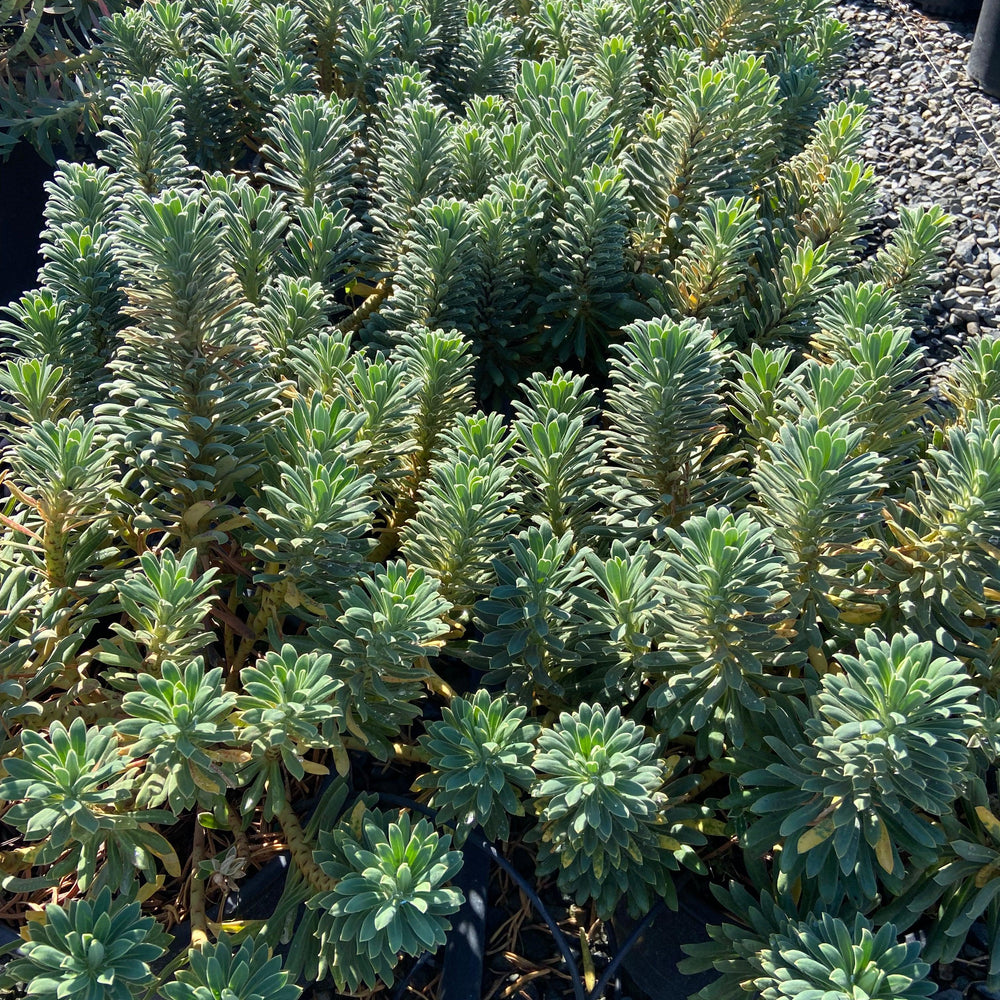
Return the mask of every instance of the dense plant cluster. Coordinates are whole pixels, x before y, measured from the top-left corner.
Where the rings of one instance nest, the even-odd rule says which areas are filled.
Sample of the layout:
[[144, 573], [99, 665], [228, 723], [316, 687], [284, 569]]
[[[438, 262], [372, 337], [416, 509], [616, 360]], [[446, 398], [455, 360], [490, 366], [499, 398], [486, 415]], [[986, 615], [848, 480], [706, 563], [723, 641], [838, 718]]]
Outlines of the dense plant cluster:
[[[947, 221], [938, 209], [905, 209], [886, 245], [870, 253], [863, 237], [875, 179], [854, 157], [864, 133], [864, 95], [831, 95], [826, 82], [847, 40], [822, 3], [610, 0], [517, 3], [159, 0], [103, 17], [94, 54], [105, 108], [98, 163], [63, 163], [50, 186], [38, 286], [7, 307], [0, 385], [6, 400], [0, 638], [4, 889], [24, 902], [53, 898], [9, 971], [42, 997], [294, 997], [297, 980], [326, 976], [350, 992], [391, 984], [399, 959], [439, 947], [463, 898], [452, 884], [470, 830], [531, 845], [538, 875], [602, 920], [676, 899], [675, 872], [710, 876], [732, 916], [688, 962], [721, 975], [704, 997], [926, 997], [928, 962], [953, 958], [979, 915], [1000, 935], [1000, 824], [993, 788], [1000, 664], [1000, 346], [988, 337], [971, 344], [931, 388], [912, 336]], [[246, 871], [248, 828], [278, 829], [293, 859], [282, 902], [255, 940], [234, 941], [207, 908]], [[403, 762], [437, 822], [349, 791], [368, 759]], [[192, 925], [188, 967], [153, 978], [161, 933], [149, 916], [171, 885]], [[307, 823], [294, 808], [308, 781], [333, 774]], [[924, 953], [898, 936], [918, 924], [927, 933]], [[206, 829], [233, 846], [209, 858]]]
[[57, 149], [74, 156], [78, 142], [91, 138], [97, 128], [101, 107], [102, 84], [98, 70], [97, 30], [102, 15], [125, 10], [126, 0], [56, 0], [46, 3], [29, 0], [5, 0], [0, 7], [0, 154], [5, 158], [22, 137], [30, 141], [48, 162], [54, 162]]

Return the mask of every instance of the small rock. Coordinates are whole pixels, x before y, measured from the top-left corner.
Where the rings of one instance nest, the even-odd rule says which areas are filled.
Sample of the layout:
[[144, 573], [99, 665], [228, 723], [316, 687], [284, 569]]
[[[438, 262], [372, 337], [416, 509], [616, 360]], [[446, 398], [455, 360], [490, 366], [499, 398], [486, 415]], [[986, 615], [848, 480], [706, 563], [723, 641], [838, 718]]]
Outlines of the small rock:
[[978, 244], [974, 236], [968, 236], [958, 241], [953, 256], [957, 259], [966, 262], [971, 262], [975, 257]]

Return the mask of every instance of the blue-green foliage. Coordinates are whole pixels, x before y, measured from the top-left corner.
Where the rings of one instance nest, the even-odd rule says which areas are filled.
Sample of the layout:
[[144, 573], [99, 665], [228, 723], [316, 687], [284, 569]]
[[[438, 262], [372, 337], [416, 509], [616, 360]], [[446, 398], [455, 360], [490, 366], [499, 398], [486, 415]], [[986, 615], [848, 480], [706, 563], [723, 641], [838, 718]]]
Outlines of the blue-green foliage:
[[[341, 991], [390, 987], [399, 961], [441, 946], [462, 897], [449, 883], [462, 861], [442, 829], [521, 844], [583, 916], [678, 902], [679, 870], [755, 884], [720, 897], [736, 922], [714, 929], [691, 963], [721, 975], [704, 1000], [925, 997], [927, 968], [900, 932], [925, 933], [927, 962], [953, 958], [979, 915], [997, 935], [1000, 825], [987, 789], [999, 747], [1000, 351], [985, 337], [942, 374], [937, 408], [911, 336], [948, 221], [936, 209], [906, 210], [888, 243], [864, 261], [859, 238], [873, 213], [874, 175], [859, 163], [866, 109], [859, 99], [831, 100], [829, 83], [846, 35], [813, 0], [552, 0], [506, 4], [489, 0], [154, 0], [103, 18], [90, 84], [100, 166], [63, 163], [50, 187], [38, 284], [4, 310], [0, 661], [0, 805], [13, 841], [0, 855], [8, 893], [57, 893], [48, 925], [32, 919], [16, 970], [37, 996], [129, 999], [148, 988], [153, 934], [139, 907], [186, 906], [196, 947], [164, 994], [174, 1000], [295, 1000], [291, 977], [332, 976]], [[261, 822], [283, 839], [291, 859], [283, 898], [261, 935], [237, 946], [213, 918], [255, 859]], [[425, 793], [438, 822], [376, 809], [372, 757]], [[287, 973], [264, 948], [287, 943]], [[990, 960], [990, 983], [1000, 983], [1000, 946]]]

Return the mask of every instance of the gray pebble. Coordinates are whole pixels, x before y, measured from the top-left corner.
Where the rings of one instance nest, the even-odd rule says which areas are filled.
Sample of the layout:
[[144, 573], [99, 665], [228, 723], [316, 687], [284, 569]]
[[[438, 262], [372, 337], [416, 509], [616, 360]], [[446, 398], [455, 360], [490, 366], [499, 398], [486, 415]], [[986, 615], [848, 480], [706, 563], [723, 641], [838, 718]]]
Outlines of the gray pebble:
[[954, 258], [961, 261], [970, 262], [975, 258], [978, 247], [975, 237], [969, 236], [959, 241], [953, 254]]
[[867, 134], [856, 158], [875, 170], [880, 195], [863, 252], [867, 257], [879, 248], [898, 221], [899, 207], [938, 204], [952, 217], [939, 288], [913, 332], [914, 340], [926, 348], [929, 365], [953, 357], [959, 345], [997, 327], [1000, 299], [1000, 166], [993, 154], [1000, 142], [996, 101], [981, 92], [965, 73], [975, 26], [929, 18], [898, 0], [834, 0], [833, 15], [846, 24], [855, 41], [839, 79], [832, 85], [831, 96], [842, 86], [861, 88], [871, 94]]

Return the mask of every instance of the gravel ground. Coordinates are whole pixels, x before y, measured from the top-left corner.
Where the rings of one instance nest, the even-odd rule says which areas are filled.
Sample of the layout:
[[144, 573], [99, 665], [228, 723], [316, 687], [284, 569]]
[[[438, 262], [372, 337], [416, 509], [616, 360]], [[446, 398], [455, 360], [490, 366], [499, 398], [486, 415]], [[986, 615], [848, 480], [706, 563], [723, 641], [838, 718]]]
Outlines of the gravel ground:
[[[1000, 102], [979, 90], [965, 71], [975, 25], [928, 17], [900, 0], [861, 0], [837, 3], [833, 13], [849, 27], [855, 39], [842, 84], [867, 90], [871, 96], [870, 129], [861, 157], [875, 169], [881, 194], [874, 230], [876, 240], [898, 220], [898, 205], [940, 204], [954, 219], [947, 242], [949, 258], [931, 302], [925, 325], [916, 329], [915, 340], [927, 347], [930, 364], [947, 361], [967, 339], [984, 334], [997, 335], [1000, 318]], [[932, 974], [940, 989], [934, 1000], [1000, 1000], [1000, 994], [985, 989], [988, 942], [981, 922], [973, 930], [956, 963], [936, 966]]]
[[[947, 361], [967, 339], [984, 334], [997, 336], [1000, 318], [1000, 101], [981, 92], [965, 71], [976, 25], [929, 17], [900, 0], [861, 0], [836, 3], [833, 14], [849, 26], [855, 41], [841, 83], [868, 91], [871, 96], [869, 138], [860, 156], [874, 168], [881, 192], [874, 228], [876, 240], [898, 221], [897, 206], [940, 204], [954, 219], [946, 245], [950, 254], [924, 324], [915, 331], [915, 339], [927, 348], [930, 363]], [[936, 965], [932, 974], [940, 988], [934, 1000], [1000, 1000], [1000, 994], [985, 989], [988, 944], [983, 923], [976, 924], [957, 961], [949, 966]]]
[[1000, 326], [1000, 102], [980, 91], [965, 72], [975, 25], [931, 18], [899, 0], [862, 0], [837, 3], [833, 13], [850, 28], [855, 40], [842, 83], [869, 91], [871, 100], [869, 140], [860, 155], [874, 167], [882, 191], [874, 229], [876, 237], [896, 223], [898, 205], [940, 204], [954, 219], [947, 245], [950, 255], [941, 284], [932, 299], [926, 325], [914, 334], [936, 362], [950, 358], [965, 340]]

